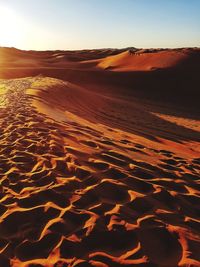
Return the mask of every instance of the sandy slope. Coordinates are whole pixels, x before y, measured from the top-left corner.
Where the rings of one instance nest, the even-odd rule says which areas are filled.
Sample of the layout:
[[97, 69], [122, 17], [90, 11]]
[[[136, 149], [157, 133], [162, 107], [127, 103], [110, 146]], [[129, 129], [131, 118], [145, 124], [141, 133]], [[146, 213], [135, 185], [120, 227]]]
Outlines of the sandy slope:
[[157, 51], [149, 53], [144, 53], [143, 51], [139, 51], [136, 53], [134, 53], [130, 50], [122, 52], [116, 55], [112, 55], [104, 58], [88, 62], [95, 62], [99, 68], [112, 70], [117, 71], [137, 71], [152, 70], [171, 67], [175, 65], [179, 62], [186, 60], [188, 56], [184, 51], [175, 51], [171, 50], [167, 51]]
[[188, 115], [191, 115], [191, 108], [193, 108], [192, 115], [198, 110], [199, 102], [199, 89], [200, 77], [199, 73], [200, 65], [200, 49], [196, 48], [153, 50], [141, 50], [132, 48], [128, 50], [123, 49], [119, 50], [115, 49], [72, 51], [23, 51], [11, 48], [0, 48], [0, 78], [19, 78], [40, 75], [52, 77], [68, 81], [86, 88], [92, 91], [109, 93], [113, 95], [119, 94], [135, 96], [140, 98], [153, 100], [164, 103], [168, 102], [185, 108], [189, 107]]
[[[99, 266], [138, 266], [173, 266], [189, 264], [197, 267], [199, 242], [198, 214], [199, 190], [198, 176], [199, 168], [198, 150], [194, 142], [178, 144], [161, 138], [154, 141], [111, 127], [88, 121], [67, 110], [70, 104], [82, 114], [88, 105], [82, 106], [72, 98], [79, 96], [83, 104], [85, 97], [90, 102], [89, 95], [85, 96], [82, 88], [58, 80], [37, 77], [18, 80], [1, 81], [1, 87], [7, 88], [1, 113], [1, 177], [2, 187], [1, 210], [2, 214], [0, 228], [2, 248], [1, 263], [9, 266], [7, 258], [11, 258], [11, 266], [31, 266], [34, 262], [46, 266], [52, 266], [59, 261], [64, 266]], [[36, 110], [31, 104], [32, 98], [35, 104], [46, 116]], [[75, 91], [74, 97], [71, 90]]]
[[[51, 267], [78, 266], [114, 267], [127, 266], [164, 266], [168, 267], [183, 266], [199, 266], [200, 258], [200, 216], [199, 209], [200, 199], [199, 188], [200, 176], [199, 117], [196, 109], [186, 108], [158, 101], [131, 94], [123, 94], [115, 84], [109, 85], [108, 80], [105, 89], [101, 84], [82, 79], [76, 84], [67, 81], [41, 76], [20, 79], [0, 80], [0, 179], [1, 183], [0, 192], [0, 266], [26, 267], [41, 266]], [[57, 76], [59, 71], [55, 69]]]

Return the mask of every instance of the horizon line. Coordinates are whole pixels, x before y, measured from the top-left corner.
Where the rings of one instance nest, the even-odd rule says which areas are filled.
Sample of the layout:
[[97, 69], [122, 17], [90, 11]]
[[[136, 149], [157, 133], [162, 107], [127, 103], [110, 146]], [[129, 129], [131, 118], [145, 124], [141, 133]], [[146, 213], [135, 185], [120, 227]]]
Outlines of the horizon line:
[[1, 46], [0, 44], [0, 48], [6, 48], [19, 50], [24, 51], [36, 51], [40, 52], [51, 51], [79, 51], [88, 50], [86, 51], [93, 50], [103, 50], [107, 49], [114, 50], [131, 49], [135, 49], [139, 50], [146, 49], [158, 49], [162, 50], [169, 49], [167, 50], [180, 49], [185, 49], [189, 48], [190, 49], [195, 48], [200, 49], [200, 46], [186, 46], [164, 47], [136, 47], [132, 46], [122, 47], [108, 47], [90, 48], [72, 49], [58, 49], [60, 48], [52, 49], [41, 49], [43, 50], [37, 49], [24, 49], [12, 46]]

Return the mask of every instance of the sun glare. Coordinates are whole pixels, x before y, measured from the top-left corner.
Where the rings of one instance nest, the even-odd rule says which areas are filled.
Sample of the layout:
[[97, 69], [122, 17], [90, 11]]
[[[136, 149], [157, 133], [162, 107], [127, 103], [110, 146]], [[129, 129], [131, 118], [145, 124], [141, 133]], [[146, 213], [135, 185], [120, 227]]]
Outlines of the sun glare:
[[24, 27], [21, 18], [17, 15], [15, 11], [6, 7], [0, 7], [0, 46], [19, 46], [21, 43], [24, 36]]

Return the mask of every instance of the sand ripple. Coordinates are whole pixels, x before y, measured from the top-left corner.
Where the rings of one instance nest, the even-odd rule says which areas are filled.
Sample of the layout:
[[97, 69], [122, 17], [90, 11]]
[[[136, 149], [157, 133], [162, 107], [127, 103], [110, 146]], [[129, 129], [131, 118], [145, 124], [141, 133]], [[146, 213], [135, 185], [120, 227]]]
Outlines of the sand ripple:
[[127, 135], [126, 138], [107, 135], [96, 128], [86, 127], [82, 123], [70, 121], [63, 123], [56, 121], [41, 113], [31, 104], [32, 97], [25, 92], [37, 78], [1, 81], [1, 88], [7, 90], [1, 95], [0, 116], [0, 215], [0, 266], [27, 267], [39, 266], [58, 267], [71, 266], [75, 267], [94, 266], [98, 267], [119, 266], [199, 266], [200, 258], [200, 192], [200, 157], [181, 157], [169, 149], [165, 150], [153, 147], [142, 141], [140, 143]]

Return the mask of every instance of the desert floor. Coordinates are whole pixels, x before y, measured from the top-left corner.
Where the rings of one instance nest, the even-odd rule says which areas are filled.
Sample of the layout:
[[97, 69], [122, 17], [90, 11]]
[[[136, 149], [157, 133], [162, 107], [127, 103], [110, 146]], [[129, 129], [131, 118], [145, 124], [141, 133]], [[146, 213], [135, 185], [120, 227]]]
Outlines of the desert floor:
[[71, 52], [57, 51], [39, 52], [0, 48], [0, 203], [0, 267], [27, 267], [116, 267], [145, 266], [153, 267], [200, 266], [200, 117], [198, 108], [199, 96], [198, 88], [200, 80], [200, 51], [196, 49], [146, 51], [134, 50], [96, 50]]

